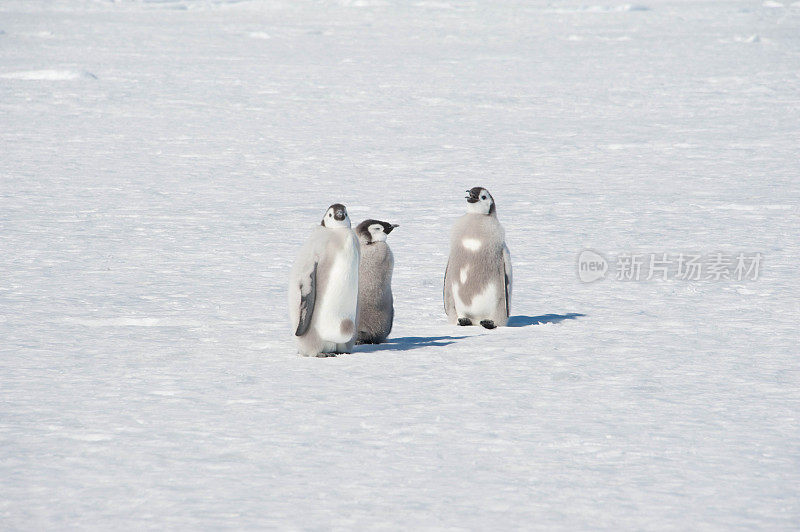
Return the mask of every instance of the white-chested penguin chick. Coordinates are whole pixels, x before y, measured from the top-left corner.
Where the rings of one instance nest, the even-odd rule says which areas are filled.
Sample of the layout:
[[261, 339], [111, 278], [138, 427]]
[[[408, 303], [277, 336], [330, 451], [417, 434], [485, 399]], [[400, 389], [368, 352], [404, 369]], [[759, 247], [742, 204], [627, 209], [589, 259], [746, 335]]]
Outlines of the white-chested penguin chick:
[[322, 221], [303, 246], [291, 271], [288, 298], [291, 323], [297, 340], [299, 353], [305, 356], [332, 356], [337, 353], [350, 353], [355, 342], [357, 317], [359, 258], [359, 244], [351, 225], [345, 206], [333, 203], [327, 210]]
[[504, 230], [497, 218], [496, 206], [490, 193], [483, 187], [475, 187], [467, 191], [467, 212], [456, 221], [451, 233], [450, 253], [444, 281], [444, 304], [449, 322], [464, 326], [478, 323], [488, 329], [506, 325], [509, 316], [512, 291], [512, 272], [510, 254], [505, 242]]
[[358, 298], [359, 311], [357, 333], [357, 344], [377, 344], [385, 341], [392, 329], [394, 312], [391, 282], [394, 263], [393, 253], [386, 242], [387, 235], [398, 225], [372, 219], [368, 219], [357, 225], [356, 232], [360, 245], [359, 287]]

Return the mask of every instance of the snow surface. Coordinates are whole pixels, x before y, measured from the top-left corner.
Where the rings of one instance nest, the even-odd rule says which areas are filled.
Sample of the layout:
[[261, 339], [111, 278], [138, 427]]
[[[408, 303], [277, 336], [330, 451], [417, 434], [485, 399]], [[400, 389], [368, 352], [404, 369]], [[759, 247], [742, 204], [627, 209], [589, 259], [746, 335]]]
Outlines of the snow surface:
[[[0, 518], [1, 529], [548, 529], [797, 529], [800, 525], [799, 231], [800, 227], [800, 2], [646, 0], [641, 5], [602, 0], [551, 2], [400, 1], [2, 0], [0, 8]], [[395, 327], [389, 343], [328, 360], [296, 357], [285, 306], [285, 284], [294, 255], [330, 203], [345, 202], [355, 222], [370, 216], [402, 225], [388, 238], [395, 254]], [[495, 197], [515, 266], [513, 326], [493, 331], [447, 325], [440, 298], [449, 227], [464, 208], [464, 189], [485, 185]], [[578, 281], [576, 258], [586, 248], [604, 253], [761, 252], [765, 258], [757, 281]]]

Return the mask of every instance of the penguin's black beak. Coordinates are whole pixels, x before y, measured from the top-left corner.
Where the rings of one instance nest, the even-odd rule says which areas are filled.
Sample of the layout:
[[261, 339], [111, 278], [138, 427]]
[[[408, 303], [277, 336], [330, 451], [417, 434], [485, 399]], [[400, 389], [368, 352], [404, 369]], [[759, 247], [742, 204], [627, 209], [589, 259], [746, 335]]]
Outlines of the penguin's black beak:
[[385, 224], [384, 227], [384, 231], [387, 235], [391, 233], [392, 232], [394, 228], [399, 227], [399, 224]]
[[334, 213], [334, 219], [338, 221], [342, 221], [345, 219], [346, 213], [343, 209], [337, 209]]
[[479, 201], [478, 196], [478, 192], [473, 189], [471, 190], [467, 190], [468, 195], [466, 197], [468, 203], [475, 203]]

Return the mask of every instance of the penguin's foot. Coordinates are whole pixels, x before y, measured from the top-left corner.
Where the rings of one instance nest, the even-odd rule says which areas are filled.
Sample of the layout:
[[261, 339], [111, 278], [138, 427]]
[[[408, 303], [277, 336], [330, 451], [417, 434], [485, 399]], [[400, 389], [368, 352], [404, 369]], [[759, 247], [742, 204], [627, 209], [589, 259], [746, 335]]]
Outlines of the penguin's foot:
[[468, 318], [459, 318], [458, 321], [458, 325], [461, 326], [470, 326], [472, 325], [472, 321]]
[[336, 355], [336, 353], [332, 353], [328, 352], [326, 353], [319, 353], [315, 356], [319, 358], [335, 357]]
[[492, 329], [496, 328], [496, 326], [492, 320], [481, 320], [480, 325], [487, 329]]

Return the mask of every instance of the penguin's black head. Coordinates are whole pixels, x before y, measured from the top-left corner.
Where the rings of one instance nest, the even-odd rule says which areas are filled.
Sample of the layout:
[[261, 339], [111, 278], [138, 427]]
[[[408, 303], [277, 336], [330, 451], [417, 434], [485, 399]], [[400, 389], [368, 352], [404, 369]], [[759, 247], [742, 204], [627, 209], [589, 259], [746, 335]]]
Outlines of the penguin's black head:
[[351, 224], [347, 212], [346, 207], [341, 204], [337, 203], [330, 206], [327, 210], [322, 220], [321, 225], [330, 228], [336, 228], [343, 227], [350, 228]]
[[479, 196], [482, 189], [481, 187], [473, 187], [472, 189], [466, 190], [467, 194], [466, 198], [468, 203], [477, 203], [479, 200]]
[[466, 199], [468, 203], [468, 207], [467, 211], [470, 213], [491, 215], [496, 213], [494, 200], [488, 190], [482, 187], [473, 187], [467, 191]]
[[388, 234], [395, 228], [399, 226], [398, 224], [393, 224], [373, 219], [366, 219], [357, 226], [356, 231], [359, 238], [367, 244], [371, 244], [380, 241], [385, 241]]

